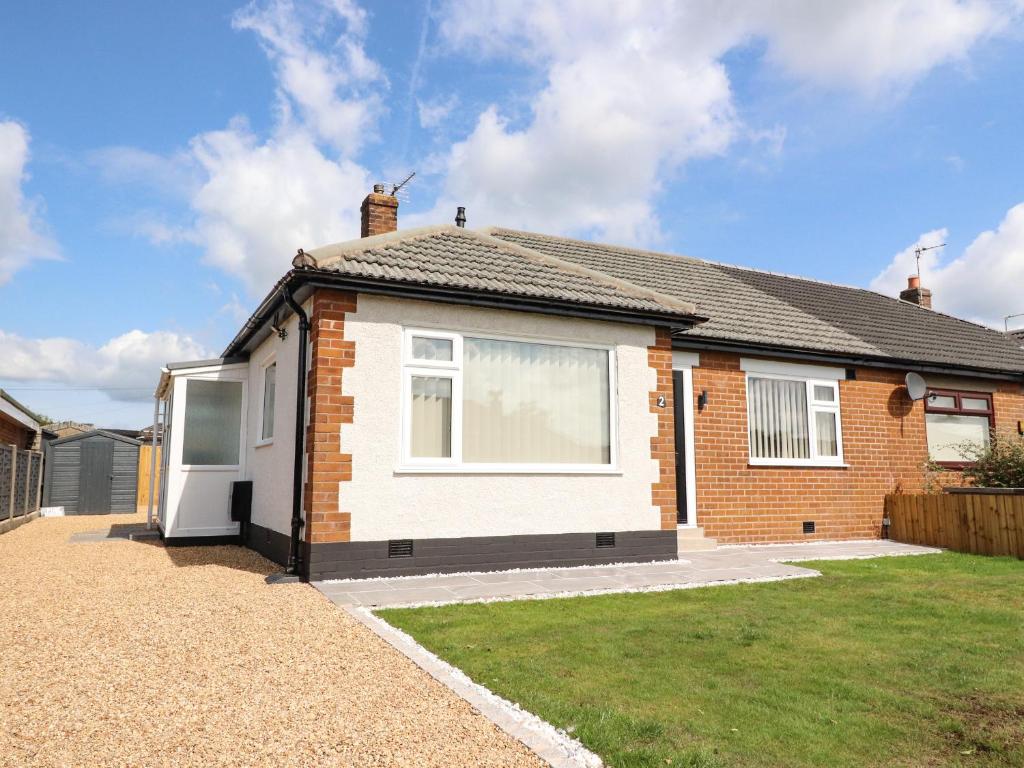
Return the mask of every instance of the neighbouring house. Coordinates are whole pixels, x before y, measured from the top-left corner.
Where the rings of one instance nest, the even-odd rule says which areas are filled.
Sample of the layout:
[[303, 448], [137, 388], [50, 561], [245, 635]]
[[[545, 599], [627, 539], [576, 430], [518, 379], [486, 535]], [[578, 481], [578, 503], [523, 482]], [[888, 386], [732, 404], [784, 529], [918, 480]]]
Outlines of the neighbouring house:
[[[165, 430], [158, 523], [168, 544], [237, 539], [312, 579], [665, 559], [712, 542], [781, 542], [879, 537], [886, 492], [921, 489], [929, 456], [955, 473], [962, 458], [951, 445], [966, 439], [987, 441], [990, 429], [1018, 429], [1024, 414], [1024, 350], [1006, 334], [930, 310], [931, 293], [914, 278], [898, 299], [866, 290], [683, 257], [497, 228], [475, 231], [456, 225], [397, 231], [398, 201], [379, 187], [362, 202], [362, 239], [300, 253], [218, 359], [166, 365], [156, 392], [157, 421]], [[923, 400], [911, 401], [903, 380], [910, 371], [925, 377], [929, 391]]]
[[38, 416], [15, 399], [8, 393], [0, 388], [0, 533], [4, 533], [36, 517], [39, 511], [41, 498], [42, 454], [34, 448], [41, 440], [44, 434]]
[[95, 424], [84, 423], [68, 420], [50, 423], [45, 425], [46, 429], [60, 438], [87, 433], [96, 429]]
[[0, 444], [14, 445], [19, 449], [31, 449], [35, 443], [42, 430], [42, 426], [39, 422], [37, 415], [20, 403], [4, 390], [0, 389]]

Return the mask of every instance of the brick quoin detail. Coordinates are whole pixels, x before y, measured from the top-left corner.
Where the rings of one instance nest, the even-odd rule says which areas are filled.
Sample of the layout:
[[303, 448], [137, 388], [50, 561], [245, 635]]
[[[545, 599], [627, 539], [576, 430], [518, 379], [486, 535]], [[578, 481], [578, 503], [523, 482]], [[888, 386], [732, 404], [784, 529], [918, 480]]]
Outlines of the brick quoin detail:
[[[652, 483], [652, 504], [660, 509], [661, 530], [674, 530], [677, 526], [673, 395], [671, 334], [667, 329], [657, 328], [655, 332], [655, 345], [648, 347], [648, 364], [656, 372], [656, 389], [649, 394], [649, 410], [657, 415], [658, 434], [651, 438], [651, 457], [658, 462], [659, 477], [657, 482]], [[658, 406], [658, 397], [664, 397], [665, 407]]]
[[344, 369], [353, 366], [355, 361], [355, 343], [344, 339], [345, 315], [356, 311], [356, 293], [320, 289], [314, 294], [310, 319], [310, 368], [308, 382], [309, 414], [306, 434], [307, 474], [304, 488], [305, 540], [307, 544], [347, 542], [351, 535], [351, 514], [340, 509], [340, 483], [352, 479], [352, 456], [342, 452], [340, 441], [342, 424], [352, 423], [354, 404], [353, 397], [342, 395], [342, 378]]
[[[700, 366], [693, 369], [694, 394], [707, 389], [710, 403], [703, 411], [695, 412], [695, 440], [697, 520], [707, 535], [725, 543], [770, 543], [795, 541], [875, 538], [880, 536], [885, 494], [897, 491], [912, 493], [925, 490], [928, 453], [923, 403], [907, 399], [901, 370], [856, 368], [856, 379], [839, 381], [845, 468], [750, 466], [747, 425], [746, 380], [737, 354], [700, 351]], [[1019, 384], [1001, 383], [993, 396], [997, 431], [1016, 431], [1016, 420], [1024, 418], [1024, 401]], [[933, 479], [941, 485], [960, 480], [958, 473], [942, 472]], [[802, 521], [815, 520], [816, 534], [802, 534]], [[973, 388], [965, 380], [963, 389]]]

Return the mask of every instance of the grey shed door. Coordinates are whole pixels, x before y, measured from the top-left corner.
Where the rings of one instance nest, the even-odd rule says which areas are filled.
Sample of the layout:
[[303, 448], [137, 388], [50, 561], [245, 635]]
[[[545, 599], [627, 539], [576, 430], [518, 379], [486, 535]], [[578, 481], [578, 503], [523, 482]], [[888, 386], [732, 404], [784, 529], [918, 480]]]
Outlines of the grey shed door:
[[79, 503], [78, 514], [106, 514], [110, 512], [111, 498], [111, 488], [113, 476], [113, 441], [105, 439], [95, 440], [87, 439], [82, 442], [80, 464]]

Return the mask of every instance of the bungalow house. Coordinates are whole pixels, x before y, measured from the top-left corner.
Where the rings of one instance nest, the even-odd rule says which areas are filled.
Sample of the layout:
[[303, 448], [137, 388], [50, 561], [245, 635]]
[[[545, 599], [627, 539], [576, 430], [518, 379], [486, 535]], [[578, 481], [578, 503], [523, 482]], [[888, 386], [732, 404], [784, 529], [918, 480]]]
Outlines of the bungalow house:
[[31, 449], [41, 431], [41, 426], [36, 415], [6, 392], [0, 388], [0, 444], [13, 445], [22, 450]]
[[[474, 231], [459, 225], [397, 231], [397, 200], [378, 187], [362, 204], [362, 239], [300, 253], [218, 359], [166, 365], [156, 393], [158, 421], [166, 431], [158, 522], [168, 544], [237, 539], [311, 579], [666, 559], [685, 549], [728, 543], [870, 538], [881, 536], [884, 494], [923, 487], [929, 455], [954, 472], [962, 458], [951, 445], [966, 439], [986, 441], [991, 429], [1019, 430], [1024, 414], [1024, 349], [1006, 334], [930, 310], [930, 292], [913, 281], [900, 297], [685, 257], [497, 228]], [[924, 378], [928, 395], [912, 401], [903, 380], [910, 371]]]

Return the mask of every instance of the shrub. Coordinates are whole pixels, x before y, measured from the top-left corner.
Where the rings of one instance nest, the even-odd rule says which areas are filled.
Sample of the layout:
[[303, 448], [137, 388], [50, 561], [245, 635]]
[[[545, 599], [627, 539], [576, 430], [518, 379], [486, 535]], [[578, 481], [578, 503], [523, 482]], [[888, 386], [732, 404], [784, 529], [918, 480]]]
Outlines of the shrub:
[[989, 445], [985, 446], [970, 442], [959, 445], [957, 449], [970, 464], [962, 471], [963, 477], [976, 487], [1011, 488], [1024, 488], [1024, 439], [1017, 435], [1001, 433], [993, 433]]

